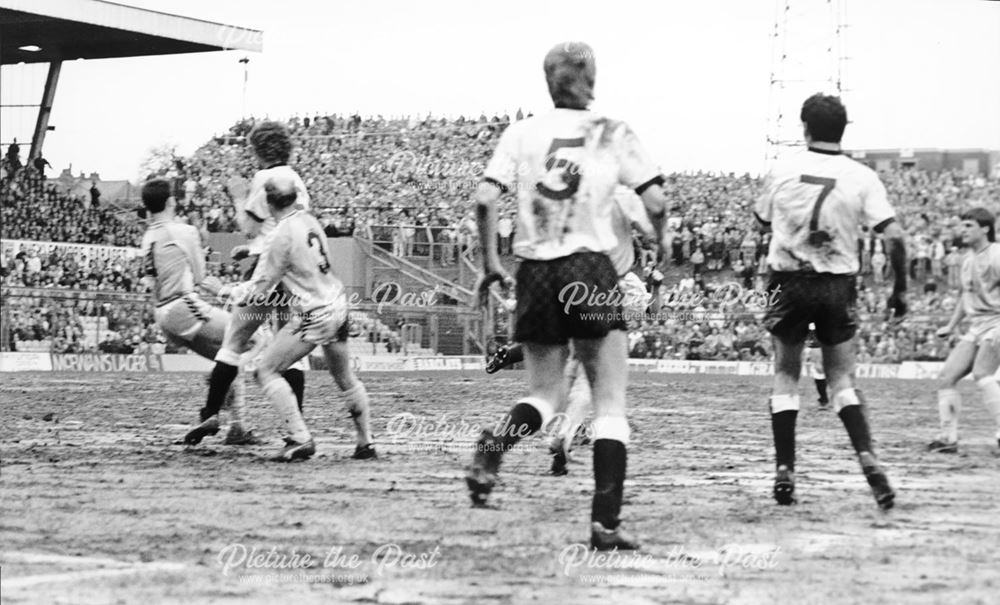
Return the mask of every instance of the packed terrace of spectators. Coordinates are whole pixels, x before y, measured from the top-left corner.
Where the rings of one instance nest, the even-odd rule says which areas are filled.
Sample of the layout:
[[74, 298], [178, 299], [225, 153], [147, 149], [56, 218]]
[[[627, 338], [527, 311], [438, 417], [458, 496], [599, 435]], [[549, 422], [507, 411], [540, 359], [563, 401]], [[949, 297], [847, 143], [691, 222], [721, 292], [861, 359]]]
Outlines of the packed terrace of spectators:
[[[381, 242], [399, 256], [436, 254], [444, 267], [457, 261], [461, 252], [475, 250], [477, 234], [469, 200], [500, 134], [511, 121], [523, 118], [520, 110], [514, 117], [370, 119], [338, 115], [290, 119], [287, 123], [295, 142], [292, 163], [306, 182], [316, 211], [330, 236], [356, 235]], [[1000, 212], [1000, 180], [953, 172], [932, 173], [909, 169], [880, 174], [909, 237], [912, 321], [890, 329], [880, 318], [890, 271], [882, 242], [868, 232], [861, 241], [861, 305], [868, 310], [862, 332], [862, 359], [889, 361], [943, 357], [948, 343], [935, 340], [931, 323], [950, 310], [956, 299], [961, 255], [957, 215], [975, 204]], [[762, 288], [768, 239], [757, 234], [749, 213], [760, 187], [760, 180], [746, 175], [699, 172], [668, 174], [666, 191], [676, 201], [669, 224], [670, 251], [657, 273], [670, 285], [709, 292], [720, 282], [738, 281], [749, 288]], [[17, 166], [8, 153], [3, 159], [1, 213], [3, 239], [136, 247], [144, 226], [132, 212], [66, 194], [29, 166]], [[231, 198], [238, 179], [247, 179], [257, 168], [244, 139], [255, 122], [246, 119], [205, 144], [190, 157], [176, 159], [161, 172], [175, 182], [178, 216], [206, 234], [238, 230]], [[721, 359], [767, 359], [771, 353], [769, 340], [745, 309], [677, 309], [673, 316], [647, 321], [630, 333], [633, 357]], [[2, 250], [2, 282], [4, 286], [143, 292], [138, 262], [124, 253], [92, 254], [30, 246]], [[17, 340], [57, 339], [74, 314], [42, 307], [18, 313]], [[501, 204], [499, 250], [508, 257], [515, 228], [513, 198], [506, 196]], [[155, 343], [163, 336], [139, 320], [139, 342]], [[225, 280], [236, 280], [239, 268], [221, 263], [211, 270]], [[131, 325], [121, 341], [136, 340]], [[653, 279], [647, 256], [643, 276]]]

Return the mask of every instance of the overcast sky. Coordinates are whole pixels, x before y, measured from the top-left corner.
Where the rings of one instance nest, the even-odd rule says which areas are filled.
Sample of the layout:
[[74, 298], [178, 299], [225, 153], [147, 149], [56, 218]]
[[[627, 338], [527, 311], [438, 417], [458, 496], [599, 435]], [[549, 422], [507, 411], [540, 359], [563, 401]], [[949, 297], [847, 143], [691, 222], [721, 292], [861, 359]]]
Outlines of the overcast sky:
[[[775, 4], [772, 0], [734, 0], [669, 2], [508, 0], [503, 2], [375, 0], [334, 2], [239, 0], [124, 0], [135, 6], [264, 30], [264, 53], [250, 55], [246, 113], [276, 117], [328, 113], [473, 115], [545, 109], [550, 106], [541, 69], [542, 56], [557, 41], [584, 40], [594, 48], [598, 66], [595, 109], [630, 123], [666, 171], [705, 169], [759, 173], [763, 165], [768, 124]], [[845, 97], [851, 122], [844, 143], [849, 148], [1000, 147], [1000, 3], [959, 0], [855, 0], [847, 4]], [[151, 146], [173, 142], [186, 153], [236, 121], [243, 113], [243, 52], [221, 52], [163, 57], [67, 62], [63, 67], [45, 155], [58, 170], [72, 163], [75, 171], [98, 171], [104, 179], [136, 178], [140, 160]], [[787, 63], [789, 74], [821, 80], [832, 72], [820, 58], [830, 36], [824, 0], [803, 0], [798, 4], [819, 6], [818, 10], [795, 9]], [[14, 66], [3, 68], [3, 102], [37, 102], [44, 77], [43, 67]], [[35, 112], [4, 111], [2, 140], [29, 139]], [[789, 88], [784, 106], [795, 116], [804, 93]]]

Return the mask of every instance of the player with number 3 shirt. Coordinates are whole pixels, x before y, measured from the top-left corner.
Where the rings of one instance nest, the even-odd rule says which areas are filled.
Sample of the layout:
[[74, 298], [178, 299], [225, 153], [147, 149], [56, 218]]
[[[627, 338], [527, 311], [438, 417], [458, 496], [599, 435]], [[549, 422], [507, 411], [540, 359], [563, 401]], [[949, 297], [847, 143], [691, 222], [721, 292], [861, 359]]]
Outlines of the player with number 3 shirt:
[[290, 317], [261, 355], [255, 376], [283, 420], [285, 431], [285, 445], [274, 459], [282, 461], [310, 458], [315, 451], [315, 444], [298, 408], [295, 395], [282, 376], [290, 366], [307, 355], [317, 346], [321, 347], [334, 380], [344, 393], [346, 406], [357, 430], [357, 444], [353, 458], [360, 459], [376, 457], [371, 441], [368, 397], [363, 384], [354, 376], [347, 352], [348, 303], [344, 286], [332, 270], [323, 229], [314, 216], [295, 206], [298, 193], [295, 179], [289, 175], [273, 176], [264, 184], [267, 205], [276, 224], [259, 259], [249, 292], [239, 306], [254, 306], [258, 300], [268, 297], [280, 282], [286, 296]]

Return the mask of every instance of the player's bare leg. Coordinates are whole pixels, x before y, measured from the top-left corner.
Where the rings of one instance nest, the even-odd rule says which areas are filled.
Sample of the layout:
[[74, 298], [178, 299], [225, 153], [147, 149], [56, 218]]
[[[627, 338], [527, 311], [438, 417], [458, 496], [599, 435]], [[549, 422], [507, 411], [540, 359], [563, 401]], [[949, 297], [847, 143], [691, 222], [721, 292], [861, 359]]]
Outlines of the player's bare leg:
[[370, 400], [364, 384], [357, 377], [353, 370], [347, 344], [343, 342], [334, 342], [323, 347], [329, 371], [343, 394], [347, 411], [355, 426], [357, 443], [352, 459], [369, 459], [378, 457], [373, 445], [373, 440], [370, 425]]
[[622, 529], [620, 516], [627, 465], [627, 447], [630, 437], [630, 429], [626, 416], [626, 396], [628, 369], [627, 358], [627, 336], [624, 330], [614, 330], [602, 339], [573, 339], [575, 354], [583, 365], [591, 384], [595, 418], [593, 424], [593, 457], [595, 486], [591, 516], [591, 547], [598, 550], [637, 549], [639, 544]]
[[[226, 330], [231, 318], [229, 313], [214, 307], [207, 314], [207, 319], [199, 328], [194, 336], [181, 342], [185, 346], [197, 354], [207, 359], [214, 359], [223, 343]], [[254, 444], [258, 442], [247, 427], [245, 407], [245, 382], [242, 376], [231, 384], [225, 398], [224, 407], [230, 410], [232, 421], [225, 442], [230, 445], [243, 445]], [[217, 430], [217, 417], [214, 421], [205, 426], [210, 431], [213, 427]]]
[[293, 364], [310, 353], [316, 345], [302, 341], [289, 330], [281, 330], [274, 337], [271, 343], [264, 351], [255, 374], [258, 382], [282, 419], [286, 435], [284, 439], [286, 446], [272, 459], [284, 461], [310, 458], [315, 452], [315, 444], [300, 412], [294, 392], [282, 375]]
[[845, 342], [830, 346], [823, 346], [823, 357], [825, 370], [833, 397], [832, 403], [846, 430], [857, 454], [860, 465], [877, 503], [882, 510], [887, 510], [893, 507], [895, 494], [874, 453], [869, 423], [863, 398], [854, 386], [855, 356], [855, 342], [853, 338]]
[[996, 331], [982, 338], [973, 366], [972, 372], [990, 416], [995, 419], [996, 425], [995, 438], [1000, 448], [1000, 387], [995, 376], [998, 368], [1000, 368], [1000, 335]]
[[795, 470], [795, 440], [797, 416], [800, 406], [798, 391], [798, 385], [801, 369], [803, 342], [786, 342], [774, 336], [773, 340], [775, 353], [774, 366], [775, 370], [772, 394], [770, 401], [771, 423], [775, 449], [776, 475], [772, 494], [779, 505], [789, 505], [795, 502], [794, 474]]
[[[299, 410], [302, 412], [304, 404], [305, 376], [304, 370], [308, 368], [308, 359], [303, 357], [303, 360], [286, 369], [282, 374], [283, 377], [292, 389], [296, 397]], [[270, 327], [272, 333], [278, 333], [288, 322], [290, 318], [287, 308], [277, 308], [271, 318]]]
[[[237, 377], [242, 360], [242, 355], [250, 349], [250, 344], [257, 330], [275, 312], [270, 304], [236, 307], [228, 324], [225, 329], [222, 344], [214, 358], [216, 362], [209, 379], [209, 390], [205, 407], [200, 412], [200, 424], [187, 433], [184, 439], [185, 443], [192, 445], [199, 443], [205, 436], [214, 435], [219, 431], [218, 413], [225, 406], [230, 389]], [[295, 394], [298, 406], [301, 410], [304, 393], [304, 374], [299, 369], [286, 369], [286, 379]], [[238, 436], [234, 436], [234, 440], [239, 441]]]
[[972, 371], [977, 355], [977, 346], [973, 341], [961, 340], [950, 352], [938, 377], [938, 390], [937, 394], [940, 431], [936, 438], [928, 445], [928, 450], [937, 453], [958, 453], [958, 429], [962, 400], [961, 396], [957, 389], [958, 382]]
[[192, 445], [199, 443], [205, 436], [217, 434], [219, 427], [218, 415], [225, 402], [228, 391], [239, 372], [240, 356], [249, 349], [248, 345], [254, 333], [267, 316], [270, 308], [265, 306], [253, 305], [244, 307], [236, 307], [225, 331], [222, 345], [215, 357], [216, 364], [211, 373], [206, 404], [200, 411], [200, 424], [187, 433], [184, 439], [185, 443]]
[[571, 459], [572, 442], [584, 419], [591, 408], [591, 392], [590, 383], [582, 364], [576, 358], [571, 358], [567, 364], [565, 372], [566, 381], [569, 386], [564, 409], [560, 410], [552, 424], [554, 433], [550, 442], [550, 451], [553, 456], [551, 471], [553, 475], [560, 476], [568, 474], [567, 464]]
[[486, 498], [491, 492], [496, 482], [498, 470], [504, 453], [508, 451], [522, 439], [535, 433], [548, 423], [565, 390], [565, 382], [562, 378], [568, 354], [568, 346], [531, 343], [524, 343], [525, 359], [528, 374], [529, 394], [521, 398], [501, 420], [500, 425], [493, 431], [484, 431], [477, 442], [472, 464], [468, 470], [466, 480], [474, 506], [486, 505]]

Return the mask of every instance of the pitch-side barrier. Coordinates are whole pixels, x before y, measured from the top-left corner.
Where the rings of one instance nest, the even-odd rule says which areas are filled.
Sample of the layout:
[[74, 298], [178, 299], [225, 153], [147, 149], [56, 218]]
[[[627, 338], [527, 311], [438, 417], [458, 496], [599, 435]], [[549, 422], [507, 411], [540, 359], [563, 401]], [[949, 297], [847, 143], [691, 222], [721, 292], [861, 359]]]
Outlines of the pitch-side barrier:
[[[0, 372], [36, 371], [137, 373], [158, 372], [208, 372], [213, 363], [195, 355], [145, 354], [126, 355], [106, 354], [66, 354], [3, 352], [0, 356]], [[481, 356], [445, 356], [411, 357], [381, 355], [367, 356], [352, 356], [354, 370], [361, 372], [483, 371], [485, 363]], [[772, 362], [712, 361], [629, 359], [629, 366], [632, 373], [729, 375], [744, 376], [770, 376], [773, 371]], [[904, 362], [900, 364], [857, 364], [857, 378], [914, 379], [934, 379], [943, 366], [943, 362]], [[311, 367], [318, 370], [324, 368], [322, 357], [312, 356]]]

